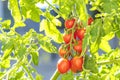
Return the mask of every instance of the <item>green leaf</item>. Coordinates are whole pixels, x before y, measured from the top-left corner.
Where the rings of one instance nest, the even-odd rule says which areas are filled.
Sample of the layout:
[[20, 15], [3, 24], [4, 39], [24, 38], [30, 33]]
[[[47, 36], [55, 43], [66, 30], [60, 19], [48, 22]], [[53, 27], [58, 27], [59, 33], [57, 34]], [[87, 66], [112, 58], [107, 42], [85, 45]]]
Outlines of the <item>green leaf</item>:
[[93, 74], [89, 76], [89, 80], [101, 80], [101, 79], [98, 75], [94, 74]]
[[120, 31], [119, 29], [116, 33], [116, 35], [119, 39], [120, 37]]
[[0, 22], [2, 19], [3, 18], [0, 18]]
[[61, 27], [62, 23], [57, 19], [55, 17], [52, 21], [54, 25], [55, 24], [57, 26]]
[[87, 16], [88, 16], [85, 2], [83, 1], [85, 0], [75, 0], [76, 6], [76, 10], [79, 16], [79, 19], [85, 24], [87, 24]]
[[115, 77], [116, 77], [120, 78], [120, 70], [119, 70], [115, 72]]
[[20, 71], [16, 72], [15, 78], [17, 79], [21, 79], [25, 74], [23, 70], [21, 69]]
[[62, 35], [59, 30], [58, 30], [54, 24], [44, 19], [40, 24], [40, 31], [43, 31], [44, 29], [46, 36], [47, 36], [51, 38], [56, 42], [58, 43], [62, 43], [63, 41]]
[[10, 28], [11, 20], [4, 20], [2, 23], [2, 28], [7, 29], [9, 29]]
[[35, 65], [38, 65], [39, 63], [39, 53], [36, 51], [32, 52], [34, 51], [30, 52], [30, 53], [32, 56], [32, 60]]
[[4, 60], [0, 63], [0, 64], [2, 68], [9, 68], [10, 66], [10, 60], [8, 59]]
[[113, 39], [115, 37], [115, 33], [114, 32], [110, 32], [110, 33], [106, 35], [103, 37], [102, 38], [107, 41]]
[[43, 77], [42, 76], [37, 74], [36, 76], [36, 80], [43, 80]]
[[21, 21], [22, 19], [22, 18], [19, 8], [18, 4], [18, 0], [9, 0], [9, 4], [8, 7], [10, 10], [12, 15], [15, 22], [15, 23]]
[[104, 39], [102, 39], [100, 45], [99, 44], [100, 49], [101, 49], [107, 53], [111, 51], [111, 47], [109, 43], [109, 42]]
[[82, 47], [82, 52], [85, 53], [89, 42], [89, 36], [91, 36], [87, 33], [84, 38], [83, 40]]
[[50, 42], [45, 41], [41, 40], [40, 42], [39, 40], [39, 43], [42, 49], [49, 53], [57, 53], [57, 48]]
[[89, 70], [93, 73], [98, 73], [98, 68], [97, 67], [99, 66], [97, 66], [95, 57], [94, 57], [90, 55], [91, 56], [85, 55], [84, 66], [85, 69]]
[[69, 80], [73, 80], [74, 78], [74, 76], [72, 72], [71, 72], [61, 75], [61, 80], [67, 80], [65, 79]]
[[25, 27], [26, 25], [23, 21], [18, 21], [20, 22], [16, 22], [14, 25], [15, 28], [21, 27]]
[[109, 34], [113, 29], [111, 22], [112, 24], [112, 18], [110, 17], [106, 17], [104, 18], [103, 27], [105, 34]]
[[2, 44], [2, 49], [4, 53], [2, 59], [4, 59], [8, 58], [12, 51], [14, 46], [13, 47], [14, 41], [12, 40], [10, 40], [7, 42], [3, 45]]
[[98, 51], [101, 40], [99, 39], [94, 42], [91, 42], [90, 45], [90, 53], [93, 54], [97, 52]]
[[19, 49], [17, 50], [17, 54], [20, 58], [24, 56], [26, 53], [26, 47], [23, 46], [25, 45], [20, 45]]

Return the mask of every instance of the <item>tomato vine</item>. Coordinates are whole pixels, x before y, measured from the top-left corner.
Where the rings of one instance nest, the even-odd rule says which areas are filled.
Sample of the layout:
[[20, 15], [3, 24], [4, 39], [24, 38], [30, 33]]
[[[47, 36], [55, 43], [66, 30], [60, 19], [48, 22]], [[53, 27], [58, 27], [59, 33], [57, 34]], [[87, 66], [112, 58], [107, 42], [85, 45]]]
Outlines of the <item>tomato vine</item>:
[[[27, 79], [34, 80], [34, 78], [32, 74], [34, 72], [36, 75], [36, 80], [41, 80], [43, 79], [33, 67], [31, 64], [38, 65], [39, 63], [39, 51], [42, 49], [49, 53], [57, 53], [61, 57], [68, 60], [68, 64], [70, 61], [70, 65], [64, 73], [60, 73], [59, 69], [57, 69], [51, 78], [51, 80], [55, 80], [59, 79], [66, 80], [66, 78], [70, 80], [81, 80], [79, 79], [88, 80], [119, 80], [120, 78], [120, 62], [119, 64], [120, 58], [120, 24], [119, 26], [120, 20], [120, 0], [52, 0], [52, 4], [47, 0], [8, 0], [8, 8], [11, 12], [14, 22], [12, 26], [12, 21], [8, 19], [9, 20], [2, 20], [2, 18], [0, 18], [0, 42], [1, 46], [0, 63], [0, 79], [12, 80], [14, 79], [15, 80], [19, 79], [23, 80]], [[16, 29], [22, 27], [26, 27], [25, 20], [29, 19], [40, 24], [38, 33], [34, 29], [30, 29], [29, 31], [22, 35], [16, 31]], [[40, 2], [42, 4], [46, 3], [48, 6], [45, 11], [44, 11], [37, 6]], [[116, 38], [118, 42], [117, 41], [118, 45], [114, 48], [111, 47], [110, 41], [114, 39], [115, 38]], [[80, 58], [82, 57], [83, 58], [83, 62], [79, 60], [73, 65], [71, 60], [73, 60], [76, 56]], [[61, 46], [58, 50], [57, 48], [53, 43], [52, 45], [52, 40], [56, 43], [61, 44]], [[62, 26], [64, 23], [64, 33], [61, 33], [58, 28]], [[57, 14], [57, 16], [53, 16], [49, 11], [54, 10]], [[89, 13], [88, 15], [89, 11], [96, 12], [97, 12], [94, 16], [90, 14]], [[58, 19], [62, 18], [66, 21], [63, 23]], [[15, 61], [14, 65], [10, 65], [11, 61]], [[44, 16], [44, 19], [40, 20], [40, 16]], [[73, 67], [77, 69], [77, 71], [72, 71]], [[76, 63], [79, 63], [82, 62], [82, 65], [80, 66]], [[89, 10], [88, 10], [87, 5], [91, 6]], [[30, 56], [30, 59], [28, 59], [28, 56]], [[78, 67], [82, 68], [82, 69], [78, 69], [78, 68]], [[40, 33], [41, 32], [45, 33], [44, 34]], [[71, 68], [72, 65], [72, 70]]]

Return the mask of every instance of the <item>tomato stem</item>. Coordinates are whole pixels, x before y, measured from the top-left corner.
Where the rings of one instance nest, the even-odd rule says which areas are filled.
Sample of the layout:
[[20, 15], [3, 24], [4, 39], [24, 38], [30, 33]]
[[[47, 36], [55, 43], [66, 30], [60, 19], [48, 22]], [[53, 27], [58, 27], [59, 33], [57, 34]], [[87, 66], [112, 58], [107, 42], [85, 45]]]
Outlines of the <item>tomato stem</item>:
[[109, 60], [98, 62], [97, 61], [97, 65], [102, 65], [111, 64], [115, 63], [120, 62], [120, 58], [117, 59]]
[[49, 6], [53, 8], [54, 11], [62, 17], [62, 13], [59, 11], [52, 5], [46, 0], [45, 1]]
[[60, 74], [57, 69], [56, 70], [50, 80], [57, 80], [57, 78], [58, 78]]

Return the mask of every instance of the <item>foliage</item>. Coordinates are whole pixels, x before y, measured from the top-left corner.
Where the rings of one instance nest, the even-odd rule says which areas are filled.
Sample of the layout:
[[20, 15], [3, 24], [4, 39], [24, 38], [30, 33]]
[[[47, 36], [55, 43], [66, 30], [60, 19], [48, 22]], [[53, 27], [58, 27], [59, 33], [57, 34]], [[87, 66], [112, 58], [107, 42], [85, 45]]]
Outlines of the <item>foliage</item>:
[[[33, 62], [34, 66], [39, 64], [39, 50], [43, 49], [47, 52], [52, 53], [57, 53], [58, 51], [56, 47], [52, 44], [52, 40], [53, 41], [60, 44], [63, 43], [62, 33], [58, 30], [58, 27], [62, 26], [63, 22], [62, 24], [59, 20], [60, 16], [64, 19], [67, 19], [72, 17], [76, 17], [82, 22], [84, 27], [86, 27], [86, 33], [85, 37], [83, 41], [83, 47], [82, 54], [84, 57], [85, 62], [84, 63], [84, 68], [82, 72], [77, 73], [76, 72], [77, 76], [69, 71], [69, 72], [60, 76], [61, 80], [65, 80], [65, 78], [69, 79], [73, 79], [73, 77], [78, 80], [82, 79], [87, 80], [119, 80], [120, 78], [120, 52], [119, 43], [117, 48], [112, 48], [109, 42], [114, 38], [120, 39], [120, 24], [119, 26], [120, 20], [120, 0], [52, 0], [52, 4], [45, 0], [8, 0], [8, 7], [14, 20], [14, 24], [12, 26], [11, 24], [11, 20], [2, 20], [2, 18], [0, 18], [0, 41], [1, 47], [0, 62], [0, 80], [2, 79], [11, 80], [34, 80], [33, 76], [32, 75], [33, 71], [36, 75], [36, 80], [42, 80], [42, 77], [37, 72], [31, 65]], [[39, 31], [45, 33], [45, 35], [42, 34], [37, 32], [33, 29], [30, 29], [29, 31], [22, 35], [17, 32], [16, 31], [17, 28], [22, 27], [26, 27], [25, 20], [30, 19], [40, 24], [40, 26]], [[93, 17], [95, 17], [93, 22], [91, 25], [87, 25], [88, 21], [87, 21], [89, 16], [90, 16], [87, 11], [86, 5], [91, 5], [90, 11], [95, 11], [99, 12]], [[45, 3], [49, 5], [46, 9], [47, 10], [43, 11], [36, 5], [39, 3], [43, 4]], [[58, 14], [57, 16], [53, 16], [50, 12], [52, 9]], [[89, 54], [84, 54], [87, 47]], [[11, 61], [15, 61], [14, 65], [10, 65]], [[40, 16], [42, 16], [45, 18], [42, 20], [40, 20]], [[98, 51], [102, 49], [102, 54]], [[27, 56], [31, 56], [30, 60]]]

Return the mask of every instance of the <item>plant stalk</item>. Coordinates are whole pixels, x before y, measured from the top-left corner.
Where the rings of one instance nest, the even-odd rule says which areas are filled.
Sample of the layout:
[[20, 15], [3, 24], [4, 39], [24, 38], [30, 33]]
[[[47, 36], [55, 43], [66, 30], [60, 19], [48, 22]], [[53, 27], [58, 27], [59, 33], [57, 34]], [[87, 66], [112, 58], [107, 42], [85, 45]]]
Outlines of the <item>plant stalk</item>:
[[57, 80], [57, 78], [58, 78], [60, 74], [57, 69], [56, 70], [50, 80]]
[[61, 11], [59, 11], [52, 5], [46, 0], [45, 1], [49, 6], [53, 8], [54, 11], [62, 17], [62, 13], [59, 12]]
[[120, 62], [120, 58], [112, 60], [110, 60], [102, 61], [97, 63], [97, 65], [103, 65], [116, 63]]

